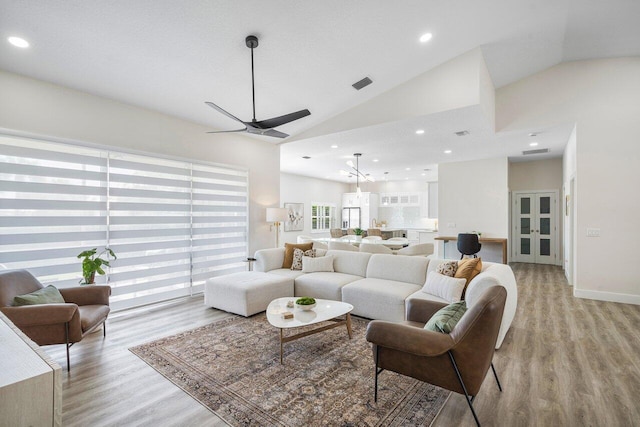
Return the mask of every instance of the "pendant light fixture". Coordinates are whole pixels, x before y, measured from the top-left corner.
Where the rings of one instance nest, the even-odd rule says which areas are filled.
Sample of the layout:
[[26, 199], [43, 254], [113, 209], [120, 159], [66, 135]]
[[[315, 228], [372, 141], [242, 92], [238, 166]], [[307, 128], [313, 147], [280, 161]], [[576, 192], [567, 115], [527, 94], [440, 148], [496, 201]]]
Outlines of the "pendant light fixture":
[[359, 183], [361, 177], [364, 181], [375, 182], [375, 181], [370, 175], [366, 175], [362, 173], [359, 169], [359, 159], [362, 155], [362, 153], [354, 153], [353, 155], [356, 159], [356, 164], [351, 159], [345, 163], [354, 170], [352, 171], [348, 171], [342, 170], [339, 172], [343, 175], [351, 177], [354, 176], [356, 177], [356, 197], [361, 198], [362, 192]]

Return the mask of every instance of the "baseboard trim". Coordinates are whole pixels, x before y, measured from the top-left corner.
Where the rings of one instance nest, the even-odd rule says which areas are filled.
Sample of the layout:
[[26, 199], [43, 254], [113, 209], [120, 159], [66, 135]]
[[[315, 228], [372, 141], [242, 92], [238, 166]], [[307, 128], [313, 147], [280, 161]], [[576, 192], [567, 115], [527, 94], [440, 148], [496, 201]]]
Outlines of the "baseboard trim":
[[624, 303], [631, 304], [640, 305], [640, 295], [625, 294], [619, 293], [607, 292], [601, 291], [585, 290], [575, 289], [574, 287], [574, 297], [589, 299], [612, 302]]

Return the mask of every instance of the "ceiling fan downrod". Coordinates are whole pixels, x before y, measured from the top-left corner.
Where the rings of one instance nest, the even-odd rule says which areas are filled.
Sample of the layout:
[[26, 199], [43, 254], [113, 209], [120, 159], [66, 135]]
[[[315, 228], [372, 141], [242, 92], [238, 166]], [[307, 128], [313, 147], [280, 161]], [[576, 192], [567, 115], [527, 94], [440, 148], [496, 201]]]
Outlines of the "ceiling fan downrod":
[[245, 40], [246, 46], [251, 49], [251, 69], [252, 91], [253, 118], [252, 121], [256, 123], [255, 102], [255, 94], [254, 71], [254, 58], [253, 51], [258, 45], [258, 38], [253, 35], [248, 35]]

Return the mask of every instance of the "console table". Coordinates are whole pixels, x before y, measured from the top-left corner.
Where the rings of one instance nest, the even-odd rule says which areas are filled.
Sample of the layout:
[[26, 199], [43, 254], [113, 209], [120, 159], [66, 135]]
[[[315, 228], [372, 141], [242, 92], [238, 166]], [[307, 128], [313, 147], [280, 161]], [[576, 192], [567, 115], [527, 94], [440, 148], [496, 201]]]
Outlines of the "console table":
[[[508, 239], [504, 238], [483, 237], [479, 237], [479, 242], [482, 244], [490, 243], [488, 244], [500, 244], [502, 248], [502, 263], [507, 265], [507, 256], [508, 252], [507, 245]], [[457, 236], [438, 236], [433, 239], [438, 240], [444, 241], [445, 246], [448, 241], [457, 241]], [[443, 254], [443, 258], [446, 256]]]

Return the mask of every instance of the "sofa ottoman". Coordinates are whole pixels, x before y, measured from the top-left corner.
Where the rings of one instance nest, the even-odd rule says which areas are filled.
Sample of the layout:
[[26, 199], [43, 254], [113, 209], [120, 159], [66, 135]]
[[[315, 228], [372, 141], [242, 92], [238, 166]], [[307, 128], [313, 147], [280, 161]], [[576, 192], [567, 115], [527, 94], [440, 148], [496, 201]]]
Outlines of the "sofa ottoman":
[[205, 282], [205, 305], [247, 317], [266, 310], [267, 306], [272, 300], [283, 297], [292, 297], [294, 293], [294, 278], [260, 272], [250, 271], [230, 274], [209, 279]]

